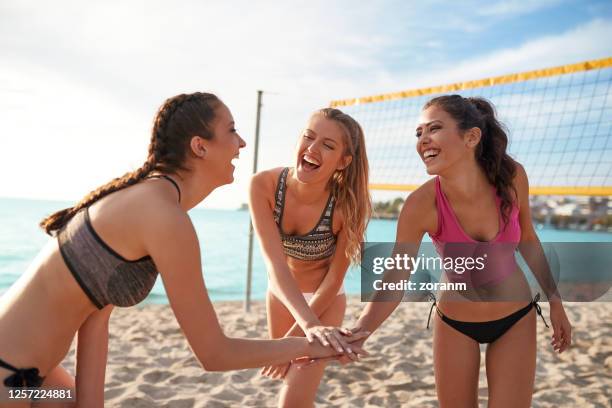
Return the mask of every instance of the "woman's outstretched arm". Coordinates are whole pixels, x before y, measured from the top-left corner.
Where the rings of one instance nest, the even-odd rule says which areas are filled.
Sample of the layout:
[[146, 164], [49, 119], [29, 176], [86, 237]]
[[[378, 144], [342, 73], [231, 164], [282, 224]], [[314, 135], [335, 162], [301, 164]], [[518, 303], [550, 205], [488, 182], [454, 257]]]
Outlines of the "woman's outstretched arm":
[[[309, 306], [317, 316], [321, 317], [334, 300], [343, 283], [344, 278], [350, 262], [345, 253], [346, 244], [347, 238], [344, 232], [340, 230], [335, 253], [328, 271], [320, 285], [309, 302]], [[327, 329], [333, 331], [326, 337], [332, 341], [332, 345], [338, 350], [338, 347], [345, 351], [345, 355], [352, 360], [356, 360], [357, 356], [352, 353], [352, 348], [347, 344], [346, 337], [341, 334], [345, 331], [328, 327]], [[288, 371], [289, 365], [282, 365], [273, 367], [264, 367], [262, 374], [274, 377], [284, 378]], [[296, 322], [295, 322], [283, 337], [300, 336], [304, 336], [304, 333]]]
[[279, 298], [295, 319], [300, 328], [305, 331], [310, 327], [317, 326], [321, 324], [317, 316], [310, 308], [301, 293], [295, 280], [291, 274], [282, 249], [281, 237], [273, 217], [273, 211], [270, 205], [269, 197], [274, 197], [274, 185], [270, 176], [266, 171], [253, 176], [250, 187], [250, 209], [254, 228], [259, 238], [264, 258], [268, 272], [270, 288], [274, 295]]
[[[152, 257], [161, 275], [173, 311], [196, 357], [206, 370], [217, 371], [259, 367], [270, 364], [280, 364], [305, 355], [333, 355], [337, 353], [330, 349], [317, 344], [309, 344], [305, 338], [287, 338], [279, 340], [253, 340], [230, 338], [225, 335], [218, 321], [215, 311], [207, 293], [202, 274], [199, 244], [191, 221], [186, 213], [175, 206], [168, 205], [164, 207], [156, 206], [154, 211], [158, 218], [152, 217], [143, 231], [148, 252]], [[349, 340], [356, 341], [358, 337]]]
[[[342, 229], [338, 234], [338, 238], [335, 252], [327, 272], [321, 283], [308, 303], [312, 311], [319, 317], [326, 311], [333, 302], [342, 286], [344, 279], [350, 263], [349, 259], [345, 254], [347, 239], [345, 232]], [[303, 336], [304, 333], [296, 322], [288, 331], [284, 336]]]
[[333, 302], [342, 286], [345, 277], [350, 264], [350, 260], [345, 254], [348, 238], [344, 229], [342, 229], [338, 232], [337, 239], [336, 248], [329, 267], [328, 271], [317, 289], [309, 303], [309, 307], [317, 316], [321, 316], [329, 307]]
[[533, 227], [529, 202], [529, 185], [527, 175], [522, 165], [517, 163], [517, 172], [514, 182], [519, 208], [519, 221], [521, 229], [521, 239], [519, 245], [519, 250], [548, 299], [552, 301], [561, 301], [560, 296], [558, 292], [556, 283], [551, 272], [539, 239]]
[[[416, 257], [422, 238], [426, 230], [429, 216], [426, 211], [431, 208], [431, 202], [421, 188], [407, 197], [399, 217], [395, 244], [393, 254], [405, 254], [410, 257]], [[392, 314], [402, 300], [404, 293], [400, 291], [376, 291], [372, 296], [354, 325], [352, 330], [356, 332], [364, 332], [370, 335]], [[409, 280], [411, 271], [406, 269], [398, 270], [391, 270], [384, 274], [383, 279], [384, 284], [404, 280]], [[335, 357], [344, 365], [352, 360], [346, 356]], [[313, 360], [312, 363], [323, 363], [333, 359], [333, 357]], [[368, 338], [364, 338], [356, 342], [351, 347], [363, 345]]]
[[566, 350], [571, 344], [571, 325], [566, 315], [556, 282], [550, 268], [539, 239], [533, 227], [529, 203], [529, 185], [527, 175], [522, 165], [517, 163], [517, 174], [514, 181], [519, 207], [519, 220], [521, 228], [521, 240], [519, 244], [519, 250], [548, 299], [550, 306], [550, 317], [553, 328], [552, 344], [554, 349], [560, 353]]
[[[396, 239], [393, 254], [407, 255], [409, 257], [416, 257], [423, 236], [426, 230], [424, 213], [431, 207], [427, 196], [421, 188], [408, 196], [403, 207], [398, 220]], [[397, 308], [403, 297], [403, 291], [376, 291], [368, 302], [354, 327], [373, 333], [391, 314]], [[388, 270], [383, 277], [383, 283], [399, 282], [403, 280], [409, 280], [412, 271], [405, 269], [399, 270]]]
[[94, 312], [88, 317], [78, 330], [76, 360], [76, 387], [77, 405], [87, 407], [104, 407], [104, 395], [105, 373], [107, 360], [108, 346], [108, 335], [109, 319], [114, 306], [108, 305], [102, 309]]

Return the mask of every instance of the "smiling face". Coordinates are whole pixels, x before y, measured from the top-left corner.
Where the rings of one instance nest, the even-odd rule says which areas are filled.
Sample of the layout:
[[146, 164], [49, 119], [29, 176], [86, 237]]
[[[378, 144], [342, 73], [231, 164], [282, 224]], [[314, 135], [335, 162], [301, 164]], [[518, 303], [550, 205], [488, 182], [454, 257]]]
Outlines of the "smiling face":
[[469, 137], [464, 137], [466, 132], [463, 132], [458, 128], [457, 123], [446, 111], [436, 105], [432, 105], [421, 112], [420, 118], [416, 130], [416, 136], [418, 139], [416, 146], [417, 152], [425, 164], [427, 173], [431, 175], [440, 175], [452, 168], [457, 163], [474, 157], [474, 138], [470, 133]]
[[331, 177], [335, 171], [344, 169], [350, 162], [351, 156], [345, 154], [347, 149], [346, 147], [344, 131], [340, 124], [334, 120], [328, 119], [319, 114], [315, 114], [311, 118], [306, 128], [302, 133], [298, 142], [297, 148], [296, 165], [296, 175], [299, 181], [303, 183], [309, 183], [322, 181], [327, 182]]
[[245, 141], [241, 138], [237, 132], [232, 114], [225, 104], [221, 104], [215, 111], [215, 118], [212, 128], [214, 137], [211, 140], [199, 139], [205, 148], [205, 152], [203, 156], [207, 175], [216, 181], [221, 185], [232, 183], [234, 179], [233, 174], [235, 167], [232, 163], [233, 160], [238, 158], [241, 148], [246, 146]]

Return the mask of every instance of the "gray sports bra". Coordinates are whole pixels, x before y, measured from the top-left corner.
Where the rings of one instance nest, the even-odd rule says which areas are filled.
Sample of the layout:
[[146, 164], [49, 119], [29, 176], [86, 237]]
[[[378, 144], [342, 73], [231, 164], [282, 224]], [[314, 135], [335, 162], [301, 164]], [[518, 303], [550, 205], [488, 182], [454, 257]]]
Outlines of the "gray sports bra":
[[[117, 253], [102, 240], [93, 228], [89, 216], [88, 208], [84, 208], [77, 213], [58, 233], [59, 248], [64, 261], [70, 271], [85, 293], [96, 307], [100, 309], [109, 304], [124, 307], [135, 305], [145, 299], [153, 287], [158, 274], [157, 269], [151, 257], [146, 256], [137, 260], [127, 260]], [[171, 178], [164, 175], [150, 177], [153, 178], [161, 177], [171, 181], [178, 191], [180, 200], [180, 190], [176, 184]]]
[[333, 234], [332, 225], [333, 212], [335, 201], [331, 193], [319, 221], [311, 231], [304, 235], [289, 235], [284, 233], [282, 229], [282, 219], [285, 201], [286, 180], [289, 168], [284, 168], [280, 173], [275, 195], [275, 199], [274, 218], [280, 232], [284, 253], [291, 257], [302, 260], [318, 260], [327, 258], [333, 255], [336, 247], [336, 235]]

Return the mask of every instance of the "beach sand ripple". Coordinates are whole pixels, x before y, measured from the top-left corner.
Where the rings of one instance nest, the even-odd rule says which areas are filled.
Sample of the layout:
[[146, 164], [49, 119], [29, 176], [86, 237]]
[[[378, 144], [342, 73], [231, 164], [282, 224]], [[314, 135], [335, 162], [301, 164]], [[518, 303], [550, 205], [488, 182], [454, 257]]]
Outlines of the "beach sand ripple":
[[[160, 305], [146, 306], [114, 310], [111, 320], [109, 351], [105, 395], [106, 407], [169, 407], [173, 408], [249, 406], [256, 407], [275, 407], [281, 382], [259, 376], [259, 369], [205, 373], [190, 350], [169, 307]], [[358, 363], [343, 366], [333, 363], [328, 367], [316, 400], [319, 406], [362, 407], [437, 407], [433, 369], [431, 333], [425, 327], [429, 303], [404, 303], [366, 344], [371, 355]], [[574, 326], [574, 345], [563, 355], [554, 354], [550, 345], [551, 331], [538, 321], [538, 356], [533, 407], [609, 407], [612, 384], [612, 305], [605, 303], [570, 303], [565, 307]], [[264, 302], [255, 302], [249, 315], [244, 315], [241, 302], [216, 302], [215, 307], [227, 335], [234, 337], [264, 338], [267, 334]], [[346, 322], [350, 326], [363, 308], [358, 297], [349, 297]], [[479, 389], [479, 403], [486, 407], [487, 395], [483, 353]], [[75, 353], [73, 348], [63, 363], [73, 373]], [[547, 304], [542, 303], [544, 314], [548, 318]]]

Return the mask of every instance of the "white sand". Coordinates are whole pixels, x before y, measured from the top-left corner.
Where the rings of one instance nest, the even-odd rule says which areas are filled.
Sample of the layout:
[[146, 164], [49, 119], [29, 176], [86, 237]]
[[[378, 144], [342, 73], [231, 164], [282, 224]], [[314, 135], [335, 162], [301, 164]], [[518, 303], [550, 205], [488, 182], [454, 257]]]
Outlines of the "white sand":
[[[269, 407], [276, 406], [280, 382], [260, 376], [257, 369], [220, 373], [207, 373], [199, 365], [193, 356], [168, 306], [147, 306], [115, 310], [111, 319], [109, 354], [105, 393], [107, 407], [225, 407], [246, 406]], [[378, 406], [437, 407], [432, 360], [431, 331], [424, 330], [430, 305], [424, 303], [403, 303], [366, 345], [371, 355], [360, 362], [342, 367], [336, 364], [328, 367], [317, 398], [317, 405], [371, 407]], [[572, 348], [560, 355], [554, 353], [549, 343], [550, 331], [538, 320], [538, 359], [533, 407], [610, 407], [612, 378], [612, 305], [605, 303], [569, 303], [565, 308], [574, 327]], [[241, 302], [216, 302], [215, 307], [227, 334], [234, 337], [262, 338], [267, 335], [264, 302], [255, 302], [250, 315], [244, 315]], [[359, 314], [363, 306], [357, 297], [350, 297], [345, 321], [350, 325]], [[483, 355], [479, 391], [481, 406], [486, 406], [486, 386]], [[71, 372], [74, 364], [74, 349], [63, 363]], [[545, 302], [542, 306], [546, 318], [549, 312]]]

